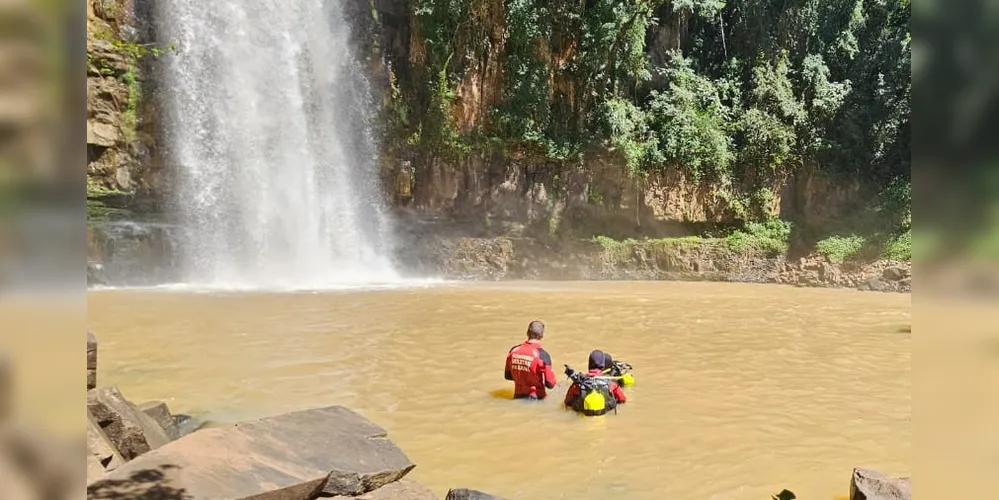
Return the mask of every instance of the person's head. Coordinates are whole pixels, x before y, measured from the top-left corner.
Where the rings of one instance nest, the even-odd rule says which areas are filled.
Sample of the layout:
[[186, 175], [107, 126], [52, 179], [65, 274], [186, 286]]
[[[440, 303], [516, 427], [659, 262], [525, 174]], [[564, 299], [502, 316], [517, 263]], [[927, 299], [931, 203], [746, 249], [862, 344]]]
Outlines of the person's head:
[[538, 340], [542, 339], [544, 335], [545, 327], [543, 323], [539, 320], [535, 320], [530, 322], [527, 329], [527, 335], [528, 339], [534, 340]]
[[603, 370], [608, 366], [607, 361], [610, 358], [607, 354], [599, 350], [594, 350], [589, 354], [588, 369], [590, 370], [599, 369]]

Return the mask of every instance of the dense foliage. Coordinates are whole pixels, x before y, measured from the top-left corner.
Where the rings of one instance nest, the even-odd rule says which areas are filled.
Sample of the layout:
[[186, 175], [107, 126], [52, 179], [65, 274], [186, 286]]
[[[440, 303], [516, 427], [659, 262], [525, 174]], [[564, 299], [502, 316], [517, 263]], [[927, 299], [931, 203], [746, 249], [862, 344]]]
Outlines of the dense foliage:
[[[765, 198], [764, 187], [777, 176], [805, 167], [818, 168], [883, 188], [882, 206], [901, 216], [908, 213], [910, 109], [910, 4], [908, 0], [602, 0], [415, 0], [415, 28], [425, 54], [417, 91], [408, 96], [410, 109], [429, 110], [404, 120], [410, 143], [441, 156], [460, 155], [477, 146], [498, 145], [552, 161], [576, 161], [594, 148], [615, 151], [636, 174], [675, 165], [696, 180], [723, 184], [733, 179], [760, 188], [756, 194]], [[501, 97], [489, 117], [470, 131], [458, 132], [451, 108], [455, 90], [467, 71], [482, 71], [476, 64], [498, 45], [503, 70]], [[751, 219], [754, 205], [765, 203], [751, 192], [744, 200]], [[493, 36], [499, 18], [502, 22], [503, 37]]]

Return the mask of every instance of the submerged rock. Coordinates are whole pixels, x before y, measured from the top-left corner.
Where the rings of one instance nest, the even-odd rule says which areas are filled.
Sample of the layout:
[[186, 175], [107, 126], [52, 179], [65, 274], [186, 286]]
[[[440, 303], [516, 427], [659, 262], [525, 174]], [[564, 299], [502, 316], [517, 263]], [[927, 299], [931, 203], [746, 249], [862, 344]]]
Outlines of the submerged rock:
[[189, 415], [183, 414], [175, 414], [173, 417], [174, 422], [177, 427], [178, 439], [195, 431], [199, 426], [199, 422]]
[[185, 426], [186, 425], [193, 425], [192, 431], [199, 431], [207, 429], [218, 428], [224, 428], [229, 426], [232, 424], [224, 422], [211, 420], [207, 420], [195, 422], [193, 420], [186, 422]]
[[186, 500], [220, 499], [287, 500], [312, 499], [322, 494], [326, 496], [361, 496], [401, 479], [415, 467], [404, 453], [387, 438], [385, 430], [345, 407], [332, 406], [290, 413], [268, 418], [198, 431], [143, 455], [110, 473], [88, 487], [88, 498], [140, 499], [177, 492]]
[[855, 467], [850, 486], [850, 500], [911, 500], [910, 478], [906, 477], [900, 478], [893, 478], [877, 471]]
[[491, 494], [472, 489], [460, 488], [449, 489], [445, 500], [509, 500], [502, 497], [496, 496]]
[[782, 491], [772, 496], [772, 500], [798, 500], [795, 494], [789, 490], [783, 489]]

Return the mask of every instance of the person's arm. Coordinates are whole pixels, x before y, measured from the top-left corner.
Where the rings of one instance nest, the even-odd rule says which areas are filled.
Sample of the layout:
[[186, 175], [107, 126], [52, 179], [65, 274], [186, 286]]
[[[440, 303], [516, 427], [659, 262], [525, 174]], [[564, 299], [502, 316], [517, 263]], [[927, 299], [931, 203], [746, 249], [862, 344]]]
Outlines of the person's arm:
[[557, 378], [553, 370], [551, 357], [544, 349], [540, 349], [539, 353], [542, 364], [541, 368], [544, 379], [544, 384], [548, 389], [552, 389], [556, 386]]
[[626, 403], [627, 399], [626, 395], [619, 385], [616, 383], [611, 383], [611, 389], [613, 396], [617, 399], [618, 403]]
[[574, 401], [578, 396], [579, 392], [579, 388], [576, 384], [572, 384], [567, 391], [564, 400], [564, 406], [571, 406]]
[[504, 376], [505, 380], [510, 380], [510, 381], [514, 380], [512, 374], [511, 368], [511, 364], [512, 356], [511, 357], [512, 349], [508, 354], [506, 358], [504, 372]]

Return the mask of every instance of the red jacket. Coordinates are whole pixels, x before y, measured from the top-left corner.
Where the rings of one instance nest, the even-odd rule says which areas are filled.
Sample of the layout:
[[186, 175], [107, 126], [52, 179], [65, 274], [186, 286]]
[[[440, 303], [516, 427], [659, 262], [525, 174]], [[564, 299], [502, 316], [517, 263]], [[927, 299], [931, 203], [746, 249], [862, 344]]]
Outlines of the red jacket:
[[557, 379], [552, 368], [551, 356], [542, 347], [539, 340], [528, 340], [510, 349], [506, 359], [504, 373], [505, 379], [515, 381], [514, 398], [521, 398], [533, 396], [543, 400], [547, 394], [545, 389], [554, 389]]
[[[613, 381], [609, 381], [609, 388], [612, 395], [614, 396], [618, 403], [625, 403], [627, 398], [624, 392], [617, 383]], [[579, 386], [574, 383], [568, 389], [563, 403], [567, 406], [571, 406], [574, 400], [580, 395]], [[599, 376], [603, 374], [602, 369], [589, 370], [588, 374], [592, 376]]]

